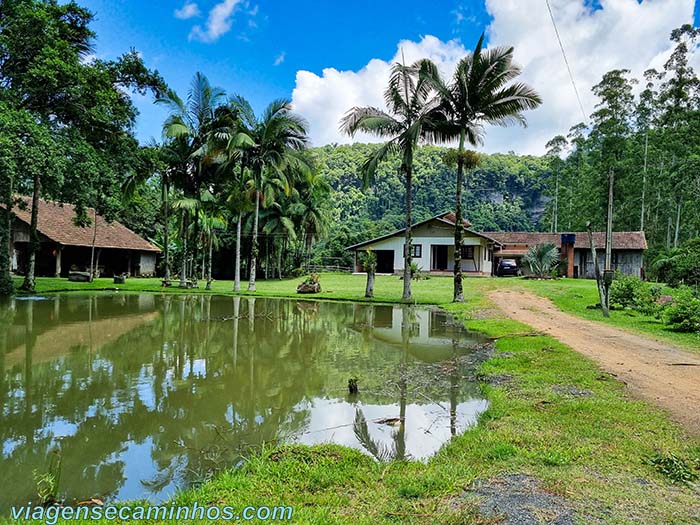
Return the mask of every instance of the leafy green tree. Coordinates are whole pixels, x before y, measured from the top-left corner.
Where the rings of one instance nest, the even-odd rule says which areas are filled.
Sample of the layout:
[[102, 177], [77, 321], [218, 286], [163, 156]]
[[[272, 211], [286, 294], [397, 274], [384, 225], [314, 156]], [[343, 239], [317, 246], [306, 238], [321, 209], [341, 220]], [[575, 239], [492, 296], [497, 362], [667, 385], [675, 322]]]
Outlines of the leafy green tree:
[[209, 145], [210, 135], [217, 125], [216, 112], [225, 102], [225, 94], [222, 89], [212, 86], [205, 75], [198, 72], [193, 79], [185, 102], [171, 89], [157, 102], [168, 107], [171, 113], [163, 124], [163, 134], [166, 139], [166, 157], [170, 162], [170, 179], [183, 193], [185, 198], [181, 204], [193, 210], [192, 214], [182, 214], [184, 223], [181, 229], [183, 253], [181, 262], [180, 287], [187, 287], [187, 261], [190, 256], [186, 237], [190, 231], [188, 221], [194, 219], [193, 233], [195, 241], [190, 243], [192, 260], [191, 277], [196, 283], [196, 266], [198, 258], [199, 213], [194, 212], [201, 207], [201, 198], [213, 176], [214, 164]]
[[464, 301], [462, 280], [461, 253], [463, 229], [462, 193], [464, 169], [474, 168], [473, 155], [465, 154], [465, 144], [479, 145], [483, 143], [484, 125], [488, 124], [505, 126], [515, 123], [526, 125], [524, 111], [535, 108], [541, 104], [541, 98], [531, 87], [519, 82], [512, 82], [521, 72], [521, 68], [513, 62], [514, 47], [499, 47], [483, 50], [484, 35], [482, 34], [473, 52], [465, 57], [458, 63], [451, 82], [447, 83], [441, 78], [438, 68], [429, 61], [423, 61], [421, 74], [437, 92], [439, 106], [436, 111], [442, 117], [436, 119], [445, 138], [458, 139], [455, 214], [454, 277], [453, 301], [460, 302]]
[[[91, 13], [73, 2], [59, 3], [54, 0], [18, 0], [0, 3], [0, 81], [3, 86], [3, 99], [9, 106], [29, 112], [53, 144], [44, 155], [44, 167], [27, 174], [26, 184], [19, 183], [16, 187], [31, 189], [32, 195], [29, 266], [22, 288], [29, 291], [34, 290], [34, 267], [38, 245], [37, 222], [39, 199], [43, 194], [59, 200], [69, 200], [77, 205], [79, 223], [87, 222], [85, 211], [92, 198], [86, 187], [97, 187], [90, 182], [100, 179], [104, 193], [115, 193], [120, 186], [118, 173], [113, 168], [121, 159], [132, 154], [138, 146], [131, 133], [137, 110], [124, 90], [134, 90], [144, 95], [148, 91], [158, 94], [166, 88], [158, 73], [149, 71], [135, 51], [128, 52], [114, 61], [88, 59], [94, 34], [89, 27], [93, 17]], [[71, 170], [61, 169], [61, 162], [71, 159]], [[73, 162], [73, 155], [81, 156], [78, 162]]]
[[365, 188], [373, 183], [380, 163], [392, 154], [399, 154], [401, 158], [400, 170], [404, 177], [405, 191], [405, 234], [403, 288], [402, 300], [407, 301], [411, 300], [411, 281], [412, 239], [411, 235], [412, 215], [412, 201], [414, 166], [414, 153], [421, 139], [430, 139], [439, 136], [434, 120], [435, 103], [430, 99], [431, 89], [424, 75], [419, 75], [423, 63], [419, 61], [410, 66], [399, 63], [393, 65], [389, 82], [384, 94], [385, 102], [389, 112], [373, 107], [352, 107], [341, 120], [340, 127], [344, 133], [353, 136], [359, 131], [382, 137], [389, 137], [388, 141], [370, 155], [361, 167], [360, 173]]
[[[256, 277], [259, 248], [258, 238], [259, 232], [258, 223], [261, 204], [264, 206], [273, 203], [275, 191], [282, 190], [285, 194], [290, 192], [287, 174], [290, 169], [305, 170], [307, 166], [306, 159], [299, 153], [307, 147], [308, 138], [306, 121], [292, 111], [290, 100], [280, 99], [270, 103], [260, 118], [255, 118], [251, 111], [248, 111], [246, 135], [252, 139], [252, 144], [243, 146], [245, 163], [250, 170], [251, 176], [247, 184], [254, 207], [253, 218], [249, 284], [248, 291], [256, 291]], [[251, 106], [241, 100], [240, 107]]]

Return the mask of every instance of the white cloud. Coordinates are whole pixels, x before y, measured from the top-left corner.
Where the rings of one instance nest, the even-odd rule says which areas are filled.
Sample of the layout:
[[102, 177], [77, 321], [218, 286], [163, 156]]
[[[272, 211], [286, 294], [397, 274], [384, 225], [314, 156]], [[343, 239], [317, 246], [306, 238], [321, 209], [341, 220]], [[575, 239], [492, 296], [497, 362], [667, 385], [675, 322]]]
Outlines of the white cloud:
[[181, 9], [175, 10], [174, 15], [176, 18], [184, 20], [199, 16], [200, 12], [199, 8], [197, 4], [193, 2], [186, 2]]
[[242, 0], [223, 0], [212, 8], [209, 13], [205, 28], [202, 28], [199, 24], [193, 27], [189, 36], [190, 40], [198, 40], [202, 42], [213, 42], [231, 30], [233, 15], [236, 7]]
[[[669, 35], [672, 29], [692, 21], [694, 0], [644, 0], [641, 4], [634, 0], [601, 0], [602, 9], [592, 10], [584, 5], [584, 0], [550, 0], [585, 110], [589, 115], [594, 109], [595, 100], [590, 90], [607, 70], [618, 68], [630, 69], [637, 78], [649, 67], [661, 67], [671, 49]], [[493, 19], [487, 30], [490, 45], [511, 45], [515, 47], [516, 60], [525, 68], [521, 79], [529, 83], [543, 96], [543, 106], [527, 113], [529, 128], [489, 128], [484, 150], [542, 154], [547, 141], [556, 134], [566, 133], [571, 126], [581, 121], [582, 116], [562, 58], [545, 4], [540, 0], [486, 0], [486, 7]], [[401, 41], [396, 54], [390, 62], [373, 58], [360, 71], [340, 71], [333, 68], [324, 69], [320, 76], [308, 71], [298, 71], [292, 98], [295, 109], [310, 121], [312, 142], [317, 145], [358, 141], [378, 141], [373, 137], [359, 136], [354, 139], [341, 135], [337, 128], [340, 119], [350, 107], [369, 105], [384, 107], [382, 96], [392, 62], [400, 59], [403, 47], [407, 63], [424, 56], [433, 59], [448, 76], [455, 64], [467, 51], [460, 41], [455, 40], [444, 42], [432, 36], [426, 36], [419, 42]], [[476, 42], [467, 42], [472, 47]]]
[[335, 142], [346, 143], [357, 141], [378, 141], [375, 137], [359, 134], [353, 139], [341, 134], [338, 128], [340, 120], [347, 110], [354, 106], [369, 106], [384, 107], [383, 94], [389, 75], [391, 64], [402, 59], [402, 50], [406, 63], [411, 63], [420, 58], [430, 58], [439, 64], [446, 74], [452, 71], [457, 62], [467, 52], [457, 40], [443, 42], [432, 36], [426, 36], [420, 42], [404, 41], [400, 42], [396, 54], [390, 62], [374, 58], [360, 71], [342, 71], [332, 68], [324, 69], [321, 76], [302, 70], [296, 73], [296, 86], [292, 94], [294, 109], [309, 120], [312, 141], [316, 146]]
[[282, 64], [285, 60], [286, 56], [286, 52], [283, 51], [276, 57], [273, 64], [274, 66], [278, 66]]

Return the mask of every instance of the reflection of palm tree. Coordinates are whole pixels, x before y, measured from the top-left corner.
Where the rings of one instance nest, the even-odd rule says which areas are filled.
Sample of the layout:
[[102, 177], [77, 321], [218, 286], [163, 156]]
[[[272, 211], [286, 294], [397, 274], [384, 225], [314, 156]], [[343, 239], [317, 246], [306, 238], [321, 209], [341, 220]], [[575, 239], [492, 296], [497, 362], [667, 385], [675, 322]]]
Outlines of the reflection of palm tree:
[[370, 434], [366, 418], [361, 408], [356, 407], [353, 429], [356, 438], [363, 448], [379, 461], [383, 462], [388, 461], [405, 459], [406, 455], [405, 432], [405, 427], [402, 420], [398, 431], [392, 433], [393, 444], [389, 445], [384, 444], [373, 439]]

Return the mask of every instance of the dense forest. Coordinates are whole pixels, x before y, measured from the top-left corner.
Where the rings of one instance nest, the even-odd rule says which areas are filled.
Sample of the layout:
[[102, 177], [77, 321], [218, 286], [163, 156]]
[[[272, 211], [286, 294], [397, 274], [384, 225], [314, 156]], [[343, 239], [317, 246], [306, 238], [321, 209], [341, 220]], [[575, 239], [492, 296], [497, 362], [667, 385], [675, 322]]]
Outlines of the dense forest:
[[[538, 94], [521, 84], [502, 86], [492, 94], [473, 91], [480, 79], [444, 81], [429, 61], [395, 66], [386, 92], [389, 114], [373, 108], [347, 108], [360, 117], [337, 124], [349, 134], [369, 115], [368, 126], [380, 123], [379, 131], [419, 130], [406, 141], [398, 135], [381, 144], [328, 145], [310, 149], [307, 123], [286, 100], [275, 100], [257, 115], [243, 96], [211, 85], [203, 73], [195, 74], [188, 93], [175, 94], [156, 71], [149, 71], [133, 49], [112, 61], [92, 58], [92, 13], [71, 2], [20, 0], [0, 5], [0, 232], [0, 289], [10, 292], [8, 236], [18, 194], [77, 204], [77, 223], [89, 229], [93, 223], [89, 208], [121, 222], [164, 249], [160, 270], [168, 282], [172, 272], [183, 284], [200, 279], [249, 278], [253, 290], [255, 277], [269, 278], [300, 274], [310, 265], [350, 266], [349, 245], [405, 226], [408, 201], [413, 222], [456, 208], [455, 195], [461, 187], [461, 213], [478, 230], [582, 231], [589, 221], [595, 229], [604, 230], [610, 205], [614, 231], [645, 230], [651, 249], [647, 258], [649, 270], [666, 268], [677, 256], [695, 252], [700, 228], [700, 80], [688, 63], [700, 39], [700, 31], [687, 25], [671, 32], [674, 49], [661, 71], [646, 70], [641, 81], [624, 69], [609, 71], [593, 89], [598, 102], [589, 120], [548, 141], [546, 155], [481, 154], [464, 149], [487, 142], [488, 124], [525, 123], [524, 111], [540, 104]], [[139, 145], [134, 135], [137, 112], [128, 93], [150, 94], [169, 110], [160, 144]], [[460, 64], [465, 77], [495, 70], [490, 64], [509, 70], [509, 80], [521, 73], [512, 60], [512, 48], [481, 49], [484, 37]], [[466, 111], [477, 101], [487, 108], [497, 94], [507, 102], [516, 87], [524, 103], [486, 117]], [[396, 79], [406, 79], [415, 87], [412, 100], [403, 100]], [[37, 224], [32, 224], [32, 257], [38, 246]], [[32, 258], [23, 287], [33, 289]], [[368, 164], [372, 169], [371, 184], [366, 179]], [[421, 130], [410, 124], [420, 117]]]

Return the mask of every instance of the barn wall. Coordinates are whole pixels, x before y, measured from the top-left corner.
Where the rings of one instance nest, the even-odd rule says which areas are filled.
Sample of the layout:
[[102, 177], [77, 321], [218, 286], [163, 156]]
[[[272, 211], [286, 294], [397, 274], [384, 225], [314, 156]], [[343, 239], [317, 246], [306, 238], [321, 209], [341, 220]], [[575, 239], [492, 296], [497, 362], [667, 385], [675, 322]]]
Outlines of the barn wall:
[[156, 254], [152, 252], [142, 252], [140, 256], [140, 263], [138, 273], [139, 276], [151, 276], [155, 275], [156, 271]]
[[[642, 278], [643, 258], [643, 251], [639, 250], [613, 250], [613, 269], [625, 275], [630, 275]], [[591, 257], [590, 250], [577, 249], [575, 252], [575, 259], [574, 264], [579, 267], [579, 275], [588, 278], [595, 278], [595, 270]], [[601, 272], [604, 268], [605, 264], [605, 255], [604, 250], [597, 250], [597, 255]], [[584, 274], [582, 264], [585, 258], [585, 272]]]

